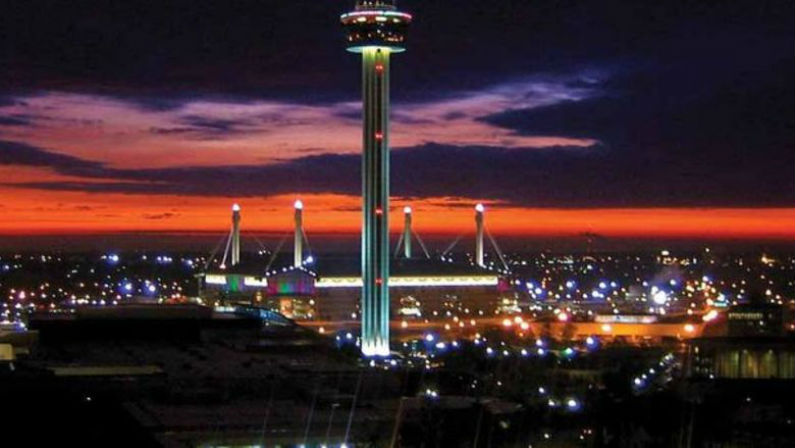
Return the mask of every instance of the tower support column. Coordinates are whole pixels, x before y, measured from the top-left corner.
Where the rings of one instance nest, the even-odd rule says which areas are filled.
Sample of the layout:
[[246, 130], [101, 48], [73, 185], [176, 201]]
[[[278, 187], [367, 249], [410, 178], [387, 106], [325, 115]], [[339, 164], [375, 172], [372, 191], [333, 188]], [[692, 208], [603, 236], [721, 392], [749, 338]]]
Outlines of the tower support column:
[[412, 211], [410, 207], [406, 206], [404, 209], [404, 223], [403, 240], [404, 254], [405, 258], [410, 259], [412, 256]]
[[389, 146], [388, 142], [389, 106], [389, 60], [390, 52], [388, 48], [372, 46], [362, 50], [363, 108], [363, 137], [362, 182], [363, 195], [362, 268], [363, 287], [361, 301], [362, 324], [361, 335], [362, 352], [367, 356], [389, 356], [389, 243], [388, 224], [389, 202]]
[[475, 264], [480, 267], [484, 267], [484, 208], [482, 204], [477, 204], [475, 208], [476, 211], [475, 216], [476, 230], [475, 253]]
[[300, 200], [296, 200], [294, 207], [294, 267], [300, 267], [303, 263], [303, 234], [302, 213], [303, 205]]
[[232, 235], [230, 264], [233, 266], [237, 265], [240, 261], [240, 207], [234, 203], [232, 215]]

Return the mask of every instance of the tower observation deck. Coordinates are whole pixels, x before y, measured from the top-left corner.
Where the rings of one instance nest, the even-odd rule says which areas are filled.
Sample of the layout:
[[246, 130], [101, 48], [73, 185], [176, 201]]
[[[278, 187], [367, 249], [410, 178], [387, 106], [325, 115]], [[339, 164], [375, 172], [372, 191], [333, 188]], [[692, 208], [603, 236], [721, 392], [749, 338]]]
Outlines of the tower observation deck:
[[340, 19], [346, 33], [348, 51], [362, 54], [363, 138], [362, 176], [363, 218], [361, 258], [363, 283], [361, 301], [361, 349], [364, 356], [385, 356], [389, 354], [389, 244], [388, 223], [389, 201], [389, 80], [390, 54], [405, 51], [406, 32], [412, 18], [409, 14], [398, 11], [393, 2], [388, 0], [358, 0], [353, 11], [341, 15]]

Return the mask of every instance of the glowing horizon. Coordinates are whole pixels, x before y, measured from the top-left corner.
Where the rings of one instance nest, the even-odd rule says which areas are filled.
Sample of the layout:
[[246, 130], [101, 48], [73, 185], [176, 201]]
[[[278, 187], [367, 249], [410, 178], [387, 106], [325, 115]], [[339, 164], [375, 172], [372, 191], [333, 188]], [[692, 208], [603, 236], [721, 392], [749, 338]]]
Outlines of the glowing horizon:
[[[494, 203], [489, 206], [489, 231], [496, 235], [538, 237], [571, 236], [590, 234], [621, 238], [639, 237], [768, 240], [795, 241], [795, 208], [682, 208], [660, 207], [636, 208], [530, 208]], [[131, 232], [228, 232], [229, 198], [210, 198], [167, 196], [140, 196], [119, 194], [57, 193], [38, 192], [38, 206], [32, 208], [28, 199], [9, 197], [3, 205], [3, 212], [16, 219], [0, 221], [0, 235], [26, 235]], [[474, 225], [471, 221], [471, 208], [477, 201], [465, 198], [411, 198], [413, 225], [419, 234], [438, 235], [455, 235], [474, 232]], [[357, 234], [360, 230], [360, 197], [353, 195], [302, 195], [302, 201], [311, 203], [312, 207], [304, 208], [306, 233], [341, 234]], [[245, 202], [247, 211], [243, 232], [290, 232], [293, 227], [293, 208], [296, 194], [261, 199], [247, 198]], [[401, 232], [405, 198], [394, 197], [390, 233]]]

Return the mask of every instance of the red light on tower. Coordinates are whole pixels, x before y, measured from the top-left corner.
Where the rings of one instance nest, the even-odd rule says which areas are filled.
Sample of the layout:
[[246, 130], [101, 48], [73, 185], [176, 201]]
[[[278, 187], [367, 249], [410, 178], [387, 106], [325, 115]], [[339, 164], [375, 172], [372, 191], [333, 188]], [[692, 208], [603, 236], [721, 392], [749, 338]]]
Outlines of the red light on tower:
[[382, 132], [376, 132], [375, 134], [375, 138], [378, 140], [382, 140], [383, 139], [383, 135]]

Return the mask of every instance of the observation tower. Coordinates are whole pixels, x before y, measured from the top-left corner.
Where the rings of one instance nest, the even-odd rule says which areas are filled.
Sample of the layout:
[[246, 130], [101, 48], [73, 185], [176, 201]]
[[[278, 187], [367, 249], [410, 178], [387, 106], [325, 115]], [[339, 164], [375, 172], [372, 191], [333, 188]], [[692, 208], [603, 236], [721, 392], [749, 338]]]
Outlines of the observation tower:
[[389, 244], [388, 223], [389, 201], [389, 74], [391, 54], [405, 51], [406, 32], [412, 18], [410, 14], [398, 11], [392, 0], [358, 0], [353, 11], [341, 15], [340, 19], [346, 33], [347, 51], [362, 55], [363, 137], [362, 179], [363, 214], [361, 266], [363, 284], [361, 300], [361, 351], [366, 356], [389, 356]]

